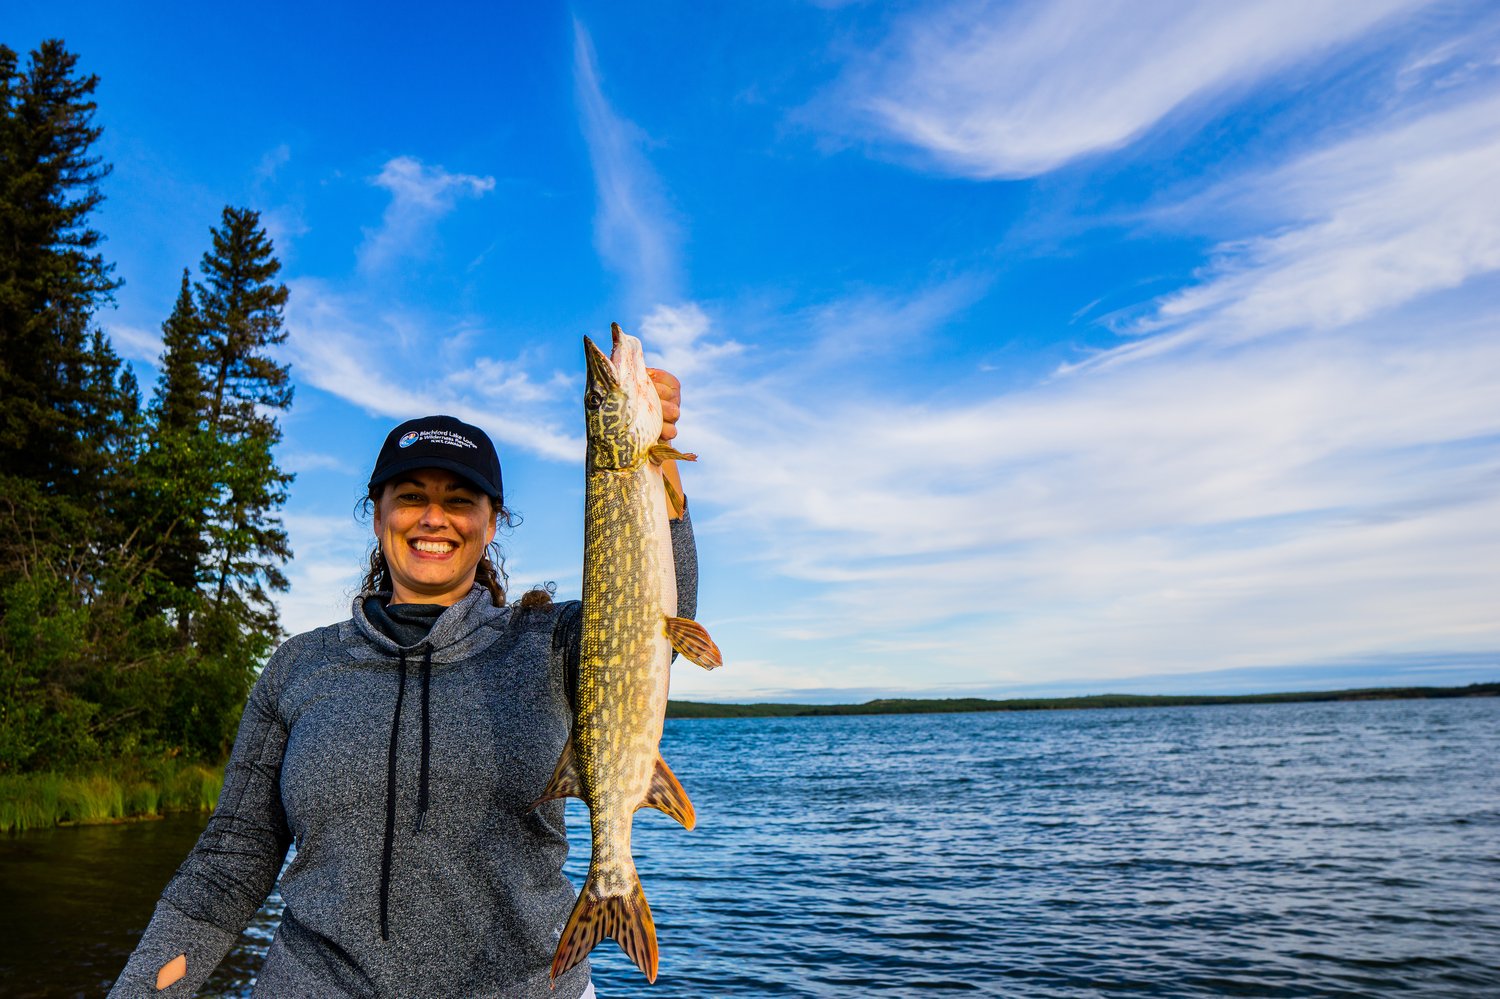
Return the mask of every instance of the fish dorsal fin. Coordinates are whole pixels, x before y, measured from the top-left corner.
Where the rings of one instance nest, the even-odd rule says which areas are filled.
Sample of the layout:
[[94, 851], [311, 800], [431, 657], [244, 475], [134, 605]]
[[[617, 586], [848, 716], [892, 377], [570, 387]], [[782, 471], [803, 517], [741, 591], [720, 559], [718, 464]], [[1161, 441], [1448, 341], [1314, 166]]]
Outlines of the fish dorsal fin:
[[546, 801], [569, 797], [584, 798], [581, 782], [576, 766], [573, 740], [570, 736], [561, 754], [553, 774], [542, 795], [531, 804], [530, 809], [533, 810]]
[[686, 658], [706, 669], [712, 670], [722, 665], [722, 657], [719, 649], [702, 625], [690, 619], [678, 617], [666, 617], [665, 622], [666, 633], [674, 649]]
[[696, 823], [695, 810], [681, 784], [663, 759], [658, 754], [650, 787], [645, 798], [638, 807], [654, 807], [673, 817], [690, 831]]

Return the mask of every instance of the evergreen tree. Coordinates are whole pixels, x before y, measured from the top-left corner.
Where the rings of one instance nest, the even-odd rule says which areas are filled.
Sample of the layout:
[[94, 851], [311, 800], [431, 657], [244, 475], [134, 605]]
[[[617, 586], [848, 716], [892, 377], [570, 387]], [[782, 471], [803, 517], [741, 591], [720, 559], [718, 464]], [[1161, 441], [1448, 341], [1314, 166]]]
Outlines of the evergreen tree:
[[84, 497], [97, 491], [97, 482], [78, 476], [97, 461], [84, 423], [110, 401], [88, 395], [110, 384], [108, 396], [115, 397], [116, 376], [103, 377], [96, 369], [106, 356], [94, 351], [88, 327], [93, 310], [109, 300], [119, 283], [97, 249], [102, 235], [89, 225], [89, 216], [103, 199], [97, 185], [110, 171], [90, 149], [102, 131], [94, 124], [96, 76], [76, 73], [77, 57], [51, 39], [31, 53], [28, 68], [19, 70], [15, 51], [0, 45], [0, 238], [0, 470], [40, 484], [48, 494]]
[[198, 586], [205, 574], [209, 550], [203, 534], [219, 491], [220, 468], [224, 461], [216, 436], [206, 425], [207, 400], [204, 370], [208, 362], [203, 325], [195, 301], [189, 272], [185, 268], [174, 310], [162, 326], [161, 373], [150, 410], [149, 440], [141, 465], [143, 541], [151, 550], [153, 607], [173, 610], [181, 645], [189, 642], [192, 618], [200, 602]]
[[139, 387], [92, 318], [118, 285], [97, 247], [103, 237], [88, 223], [108, 168], [88, 151], [101, 132], [93, 123], [96, 77], [83, 75], [61, 42], [45, 42], [22, 70], [15, 51], [0, 45], [0, 774], [85, 766], [108, 760], [178, 755], [213, 761], [226, 752], [255, 672], [278, 629], [268, 593], [285, 587], [286, 535], [275, 515], [290, 481], [271, 456], [281, 433], [275, 416], [292, 400], [287, 368], [268, 355], [286, 337], [281, 325], [287, 290], [275, 281], [280, 268], [255, 213], [227, 208], [196, 287], [185, 274], [176, 306], [163, 328], [162, 379], [148, 412], [141, 413]]
[[137, 486], [137, 465], [143, 428], [139, 388], [134, 375], [114, 351], [106, 335], [96, 328], [91, 334], [80, 385], [80, 407], [77, 415], [79, 442], [71, 498], [100, 520], [99, 538], [108, 551], [116, 551], [129, 542], [138, 525], [134, 521], [134, 496]]
[[161, 375], [153, 402], [154, 423], [158, 430], [179, 431], [201, 427], [205, 418], [206, 385], [203, 369], [207, 362], [203, 325], [194, 299], [189, 269], [184, 268], [179, 293], [172, 312], [162, 326], [163, 350], [161, 357]]
[[277, 622], [269, 591], [286, 591], [288, 583], [280, 567], [291, 555], [285, 530], [275, 512], [285, 501], [293, 477], [276, 467], [272, 450], [282, 437], [275, 411], [288, 409], [293, 398], [288, 365], [276, 363], [268, 350], [287, 339], [282, 324], [288, 289], [276, 281], [281, 266], [254, 210], [225, 207], [220, 226], [212, 231], [213, 246], [200, 263], [204, 280], [195, 287], [205, 355], [206, 427], [225, 450], [220, 496], [206, 523], [210, 550], [211, 600], [216, 610], [232, 613], [254, 628], [274, 633]]

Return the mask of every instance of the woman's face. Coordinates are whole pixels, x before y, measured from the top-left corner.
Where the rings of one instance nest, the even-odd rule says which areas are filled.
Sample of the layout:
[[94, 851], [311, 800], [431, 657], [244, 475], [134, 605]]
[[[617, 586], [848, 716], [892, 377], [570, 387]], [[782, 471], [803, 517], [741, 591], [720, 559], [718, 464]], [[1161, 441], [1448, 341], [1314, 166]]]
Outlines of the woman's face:
[[490, 498], [459, 475], [440, 469], [421, 469], [401, 475], [385, 484], [374, 510], [373, 529], [383, 552], [393, 586], [392, 603], [420, 603], [452, 605], [467, 595], [473, 585], [476, 567], [495, 534], [497, 517]]

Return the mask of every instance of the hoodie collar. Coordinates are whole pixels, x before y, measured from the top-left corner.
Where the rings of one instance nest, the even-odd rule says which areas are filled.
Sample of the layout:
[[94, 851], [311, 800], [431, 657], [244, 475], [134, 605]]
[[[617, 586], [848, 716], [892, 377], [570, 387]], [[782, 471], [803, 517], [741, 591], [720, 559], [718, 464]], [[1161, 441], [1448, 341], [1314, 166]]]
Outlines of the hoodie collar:
[[[420, 644], [428, 646], [433, 664], [443, 664], [466, 658], [487, 642], [483, 632], [509, 615], [509, 608], [494, 608], [489, 590], [477, 583], [465, 597], [445, 610], [433, 624], [430, 631]], [[367, 601], [389, 601], [391, 593], [363, 593], [354, 598], [352, 606], [352, 623], [358, 635], [372, 648], [385, 657], [399, 659], [403, 647], [383, 632], [371, 619], [366, 607]]]

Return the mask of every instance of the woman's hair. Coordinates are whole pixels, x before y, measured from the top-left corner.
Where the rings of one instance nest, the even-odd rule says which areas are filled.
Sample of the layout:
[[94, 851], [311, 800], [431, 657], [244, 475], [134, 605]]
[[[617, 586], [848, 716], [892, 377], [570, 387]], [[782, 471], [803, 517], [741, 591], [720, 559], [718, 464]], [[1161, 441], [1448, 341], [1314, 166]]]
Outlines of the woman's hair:
[[[475, 580], [489, 590], [494, 607], [504, 607], [507, 602], [506, 585], [508, 578], [504, 568], [504, 560], [498, 542], [492, 542], [486, 549], [476, 568]], [[370, 554], [368, 570], [361, 585], [361, 593], [393, 592], [393, 586], [383, 551], [377, 539]], [[516, 521], [512, 514], [503, 504], [497, 505], [493, 498], [488, 498], [498, 526], [510, 527]], [[358, 506], [367, 513], [378, 503], [385, 487], [381, 484], [372, 487]], [[523, 597], [522, 605], [527, 606], [527, 599]]]

